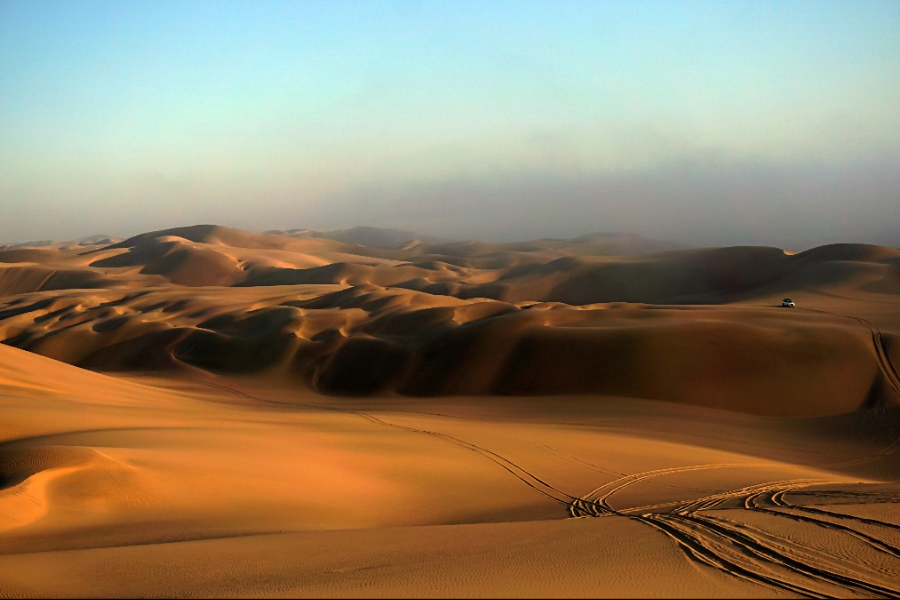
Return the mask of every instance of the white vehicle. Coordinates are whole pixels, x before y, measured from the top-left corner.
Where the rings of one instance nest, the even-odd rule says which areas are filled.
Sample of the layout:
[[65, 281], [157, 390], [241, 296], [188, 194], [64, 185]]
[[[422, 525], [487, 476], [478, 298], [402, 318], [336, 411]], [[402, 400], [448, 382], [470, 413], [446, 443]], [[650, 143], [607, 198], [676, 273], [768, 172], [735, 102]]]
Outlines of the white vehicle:
[[785, 298], [782, 302], [781, 306], [784, 307], [794, 308], [795, 307], [795, 303], [789, 298]]

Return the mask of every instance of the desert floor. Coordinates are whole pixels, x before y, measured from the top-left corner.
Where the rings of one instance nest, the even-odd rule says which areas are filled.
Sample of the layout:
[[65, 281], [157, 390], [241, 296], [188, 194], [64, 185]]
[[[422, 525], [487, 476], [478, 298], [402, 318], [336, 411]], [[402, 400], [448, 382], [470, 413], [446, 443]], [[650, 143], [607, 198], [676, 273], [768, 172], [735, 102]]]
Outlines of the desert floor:
[[[252, 234], [216, 227], [193, 227], [88, 245], [66, 244], [0, 250], [0, 556], [1, 597], [900, 597], [900, 341], [900, 250], [840, 243], [793, 254], [772, 248], [671, 249], [630, 238], [593, 238], [514, 245], [471, 243], [371, 247], [295, 231]], [[779, 306], [786, 295], [798, 302], [794, 310]]]

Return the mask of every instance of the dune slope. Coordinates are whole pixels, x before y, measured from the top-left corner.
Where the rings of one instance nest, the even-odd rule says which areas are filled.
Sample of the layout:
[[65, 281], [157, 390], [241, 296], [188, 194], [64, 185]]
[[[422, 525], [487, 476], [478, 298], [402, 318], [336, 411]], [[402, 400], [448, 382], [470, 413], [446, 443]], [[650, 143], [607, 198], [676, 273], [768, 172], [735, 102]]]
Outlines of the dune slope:
[[[604, 235], [515, 243], [396, 241], [401, 232], [353, 231], [327, 236], [296, 230], [259, 235], [215, 226], [191, 226], [116, 240], [8, 248], [0, 253], [0, 591], [3, 597], [900, 597], [900, 377], [900, 250], [860, 244], [835, 244], [793, 254], [757, 247], [675, 249], [637, 238]], [[781, 308], [783, 297], [795, 299], [798, 308]]]

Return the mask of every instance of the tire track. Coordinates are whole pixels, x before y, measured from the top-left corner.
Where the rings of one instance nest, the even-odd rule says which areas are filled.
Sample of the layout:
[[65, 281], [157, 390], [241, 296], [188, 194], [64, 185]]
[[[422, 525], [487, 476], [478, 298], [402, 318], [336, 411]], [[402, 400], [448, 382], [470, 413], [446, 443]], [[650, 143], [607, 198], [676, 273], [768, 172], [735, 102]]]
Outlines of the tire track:
[[807, 506], [789, 505], [787, 508], [794, 510], [806, 512], [813, 514], [821, 515], [837, 519], [852, 521], [869, 525], [892, 529], [900, 531], [900, 525], [885, 521], [830, 511], [820, 508]]
[[745, 581], [775, 590], [787, 591], [811, 598], [830, 598], [833, 597], [804, 586], [800, 586], [765, 573], [761, 573], [751, 565], [746, 567], [740, 560], [731, 558], [724, 545], [706, 540], [694, 534], [691, 529], [656, 514], [649, 514], [633, 518], [660, 531], [675, 542], [684, 552], [689, 559]]
[[821, 583], [833, 585], [848, 591], [868, 593], [878, 597], [900, 598], [900, 591], [860, 578], [859, 574], [849, 575], [822, 567], [814, 566], [811, 561], [801, 560], [809, 556], [799, 548], [795, 548], [796, 558], [786, 551], [758, 537], [752, 536], [725, 519], [716, 519], [694, 514], [689, 516], [681, 515], [674, 515], [670, 517], [697, 525], [716, 535], [720, 536], [742, 551], [753, 555], [762, 568], [781, 567], [796, 575], [800, 575]]
[[848, 315], [832, 313], [823, 310], [807, 308], [802, 310], [850, 319], [855, 321], [863, 325], [869, 330], [871, 337], [876, 359], [879, 369], [895, 395], [900, 401], [900, 378], [884, 345], [882, 332], [870, 322], [864, 318], [853, 315]]
[[558, 449], [546, 444], [529, 440], [525, 440], [531, 445], [556, 457], [578, 465], [583, 466], [600, 473], [622, 477], [628, 474], [607, 468], [582, 459], [581, 458]]
[[[577, 497], [558, 488], [516, 462], [490, 449], [448, 434], [394, 423], [365, 412], [347, 408], [309, 404], [296, 404], [265, 399], [222, 384], [202, 382], [212, 387], [258, 401], [293, 407], [323, 410], [355, 415], [377, 425], [437, 438], [473, 452], [495, 464], [538, 493], [567, 507], [570, 516], [575, 518], [621, 516], [651, 527], [673, 540], [689, 559], [733, 577], [771, 589], [812, 598], [858, 595], [880, 598], [900, 598], [900, 591], [885, 583], [867, 567], [841, 558], [816, 556], [797, 543], [739, 522], [702, 513], [735, 508], [758, 512], [832, 530], [862, 542], [869, 547], [894, 559], [900, 559], [900, 547], [852, 527], [853, 521], [900, 529], [900, 526], [869, 519], [841, 515], [820, 509], [790, 504], [785, 496], [809, 485], [844, 484], [848, 481], [800, 480], [766, 482], [707, 495], [696, 499], [617, 509], [611, 506], [612, 497], [630, 486], [668, 475], [723, 468], [750, 468], [768, 466], [772, 463], [744, 463], [687, 465], [624, 475]], [[607, 469], [545, 446], [550, 453], [611, 474]], [[828, 518], [843, 519], [846, 523], [834, 523]]]
[[[894, 545], [868, 534], [843, 524], [833, 522], [821, 517], [785, 512], [796, 510], [817, 514], [812, 511], [803, 511], [804, 507], [794, 506], [789, 504], [783, 500], [784, 494], [793, 492], [794, 488], [787, 488], [774, 492], [764, 492], [747, 498], [747, 502], [753, 510], [770, 514], [800, 522], [809, 523], [828, 529], [838, 531], [857, 539], [877, 551], [886, 553], [900, 560], [900, 547]], [[772, 503], [777, 508], [769, 508], [760, 504], [766, 501]], [[823, 511], [819, 515], [827, 515], [827, 512]]]
[[239, 395], [246, 398], [282, 406], [316, 409], [354, 415], [367, 420], [378, 425], [430, 436], [452, 443], [465, 449], [476, 453], [493, 462], [517, 478], [523, 483], [546, 497], [566, 506], [578, 498], [557, 488], [523, 467], [501, 455], [486, 448], [447, 434], [434, 431], [416, 428], [386, 421], [368, 413], [351, 409], [322, 405], [280, 402], [255, 396], [234, 388], [219, 383], [191, 380], [204, 385]]
[[411, 427], [389, 422], [364, 412], [348, 410], [343, 412], [359, 416], [377, 424], [416, 433], [432, 436], [450, 442], [468, 450], [473, 451], [490, 460], [517, 478], [528, 486], [554, 501], [567, 506], [579, 498], [560, 490], [514, 462], [493, 451], [447, 434]]
[[880, 369], [884, 375], [895, 395], [900, 399], [900, 379], [888, 353], [885, 348], [881, 331], [868, 321], [860, 317], [848, 315], [840, 315], [861, 323], [867, 327], [870, 331], [877, 361]]
[[860, 541], [868, 547], [900, 560], [900, 547], [848, 525], [832, 522], [820, 516], [794, 515], [782, 512], [792, 507], [785, 498], [786, 494], [811, 485], [846, 484], [847, 480], [829, 481], [808, 479], [760, 483], [687, 501], [681, 501], [617, 510], [610, 508], [610, 500], [615, 494], [633, 484], [666, 475], [729, 466], [757, 466], [742, 464], [738, 465], [700, 465], [653, 470], [624, 477], [589, 492], [570, 508], [574, 516], [593, 516], [616, 515], [629, 517], [658, 530], [674, 541], [690, 559], [728, 574], [773, 589], [787, 591], [809, 597], [834, 597], [832, 589], [837, 587], [843, 596], [849, 593], [877, 597], [900, 598], [900, 591], [879, 580], [892, 574], [873, 573], [868, 566], [854, 563], [850, 565], [843, 559], [823, 560], [823, 556], [815, 556], [798, 543], [773, 535], [732, 520], [701, 514], [723, 508], [737, 508], [765, 513], [832, 530]]
[[[900, 402], [900, 378], [884, 345], [882, 332], [870, 322], [862, 317], [833, 313], [818, 309], [805, 308], [801, 310], [849, 319], [861, 324], [869, 330], [877, 364], [885, 380], [895, 396]], [[862, 465], [893, 454], [900, 448], [900, 435], [896, 435], [892, 441], [874, 453], [860, 458], [841, 462], [833, 465], [837, 467], [848, 467]], [[884, 410], [884, 406], [878, 406], [870, 410], [870, 415], [881, 416], [878, 410]]]
[[663, 475], [718, 468], [765, 466], [769, 466], [769, 463], [736, 463], [730, 464], [726, 463], [698, 465], [660, 469], [628, 475], [604, 484], [577, 499], [569, 508], [572, 517], [589, 516], [601, 516], [611, 514], [623, 514], [610, 506], [608, 501], [611, 496], [625, 488], [641, 481]]
[[814, 491], [804, 492], [793, 489], [786, 489], [773, 494], [769, 499], [776, 507], [794, 510], [817, 515], [821, 515], [836, 519], [851, 521], [884, 528], [900, 531], [900, 524], [826, 510], [821, 508], [792, 504], [783, 497], [787, 494], [821, 496], [832, 496], [836, 495], [863, 498], [866, 504], [896, 503], [900, 502], [900, 496], [896, 495], [858, 493], [850, 492], [841, 492], [837, 494], [829, 494], [825, 492]]

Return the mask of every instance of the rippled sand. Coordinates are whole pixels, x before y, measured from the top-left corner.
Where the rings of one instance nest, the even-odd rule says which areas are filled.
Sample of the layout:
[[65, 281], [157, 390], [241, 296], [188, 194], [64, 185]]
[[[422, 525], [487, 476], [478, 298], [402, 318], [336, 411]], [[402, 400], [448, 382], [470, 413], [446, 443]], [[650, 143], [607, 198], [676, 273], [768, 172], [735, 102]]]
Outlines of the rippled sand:
[[[202, 225], [85, 247], [71, 244], [0, 250], [0, 595], [7, 597], [252, 597], [891, 597], [900, 595], [900, 378], [900, 250], [839, 243], [796, 253], [757, 247], [665, 250], [645, 240], [599, 236], [518, 244], [457, 243], [369, 247], [301, 234], [258, 234]], [[797, 301], [795, 310], [779, 307], [786, 295]]]

